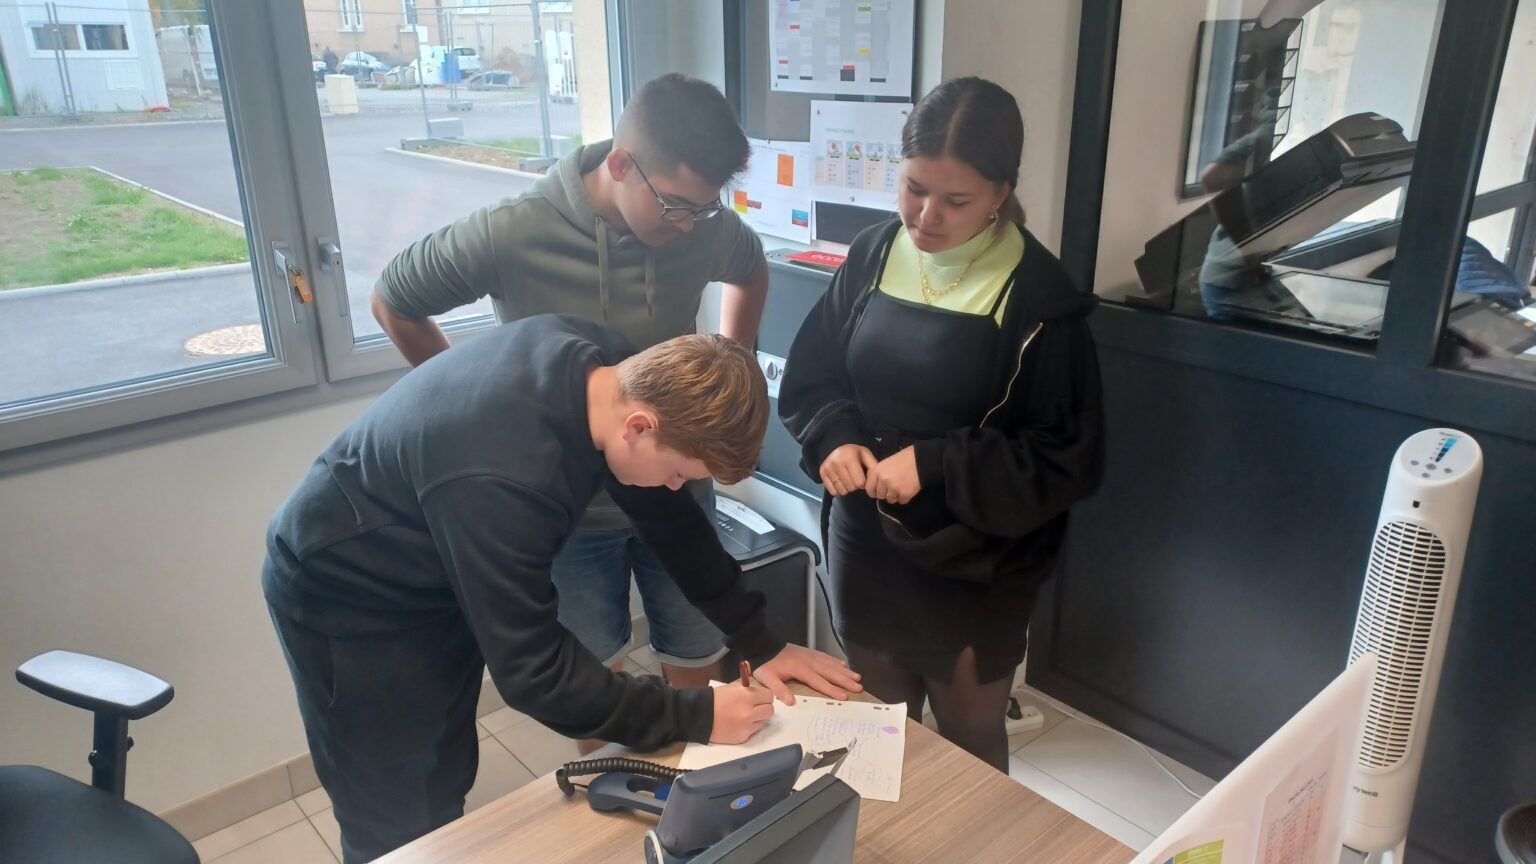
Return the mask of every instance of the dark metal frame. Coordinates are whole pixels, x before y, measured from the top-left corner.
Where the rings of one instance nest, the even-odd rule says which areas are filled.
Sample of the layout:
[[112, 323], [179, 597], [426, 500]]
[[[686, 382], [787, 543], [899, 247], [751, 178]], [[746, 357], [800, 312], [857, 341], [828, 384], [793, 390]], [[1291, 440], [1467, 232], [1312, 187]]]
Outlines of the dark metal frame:
[[742, 5], [743, 0], [722, 0], [723, 9], [724, 51], [724, 95], [737, 116], [739, 122], [744, 122], [745, 76], [744, 72], [745, 54], [744, 50], [746, 18]]
[[120, 715], [98, 710], [94, 715], [93, 726], [93, 749], [89, 757], [89, 763], [92, 767], [92, 786], [109, 792], [120, 798], [125, 796], [126, 763], [127, 753], [134, 743], [128, 735], [128, 719]]
[[[1433, 405], [1436, 415], [1454, 418], [1466, 427], [1536, 443], [1536, 384], [1435, 366], [1464, 232], [1499, 85], [1518, 0], [1459, 0], [1445, 5], [1423, 112], [1431, 118], [1418, 141], [1416, 163], [1437, 169], [1416, 172], [1408, 190], [1399, 234], [1400, 254], [1392, 278], [1381, 339], [1375, 354], [1204, 321], [1178, 318], [1106, 303], [1094, 319], [1094, 335], [1106, 346], [1416, 415]], [[1103, 199], [1122, 0], [1085, 0], [1081, 18], [1061, 249], [1061, 261], [1080, 285], [1093, 286]]]

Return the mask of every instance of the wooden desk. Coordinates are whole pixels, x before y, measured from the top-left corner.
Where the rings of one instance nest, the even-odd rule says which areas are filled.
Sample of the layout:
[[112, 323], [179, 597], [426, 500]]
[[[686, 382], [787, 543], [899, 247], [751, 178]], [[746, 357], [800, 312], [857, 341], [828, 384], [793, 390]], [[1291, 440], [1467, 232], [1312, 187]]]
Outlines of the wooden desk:
[[[855, 861], [864, 864], [904, 862], [1051, 862], [1055, 864], [1126, 864], [1135, 852], [959, 749], [926, 728], [908, 720], [901, 800], [895, 803], [865, 800], [860, 803]], [[581, 793], [565, 799], [550, 774], [388, 855], [378, 864], [505, 864], [509, 862], [627, 864], [643, 861], [642, 836], [656, 818], [629, 813], [601, 814], [590, 809]], [[684, 746], [677, 744], [645, 758], [675, 766]]]

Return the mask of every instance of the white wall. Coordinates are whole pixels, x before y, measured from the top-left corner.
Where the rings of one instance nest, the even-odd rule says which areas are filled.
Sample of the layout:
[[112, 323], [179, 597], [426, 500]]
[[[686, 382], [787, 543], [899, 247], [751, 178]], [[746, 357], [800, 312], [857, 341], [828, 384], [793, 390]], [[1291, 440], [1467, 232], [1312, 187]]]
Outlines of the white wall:
[[[1514, 30], [1506, 60], [1477, 188], [1479, 194], [1507, 186], [1522, 179], [1536, 126], [1536, 3], [1523, 3], [1517, 9]], [[1506, 211], [1472, 223], [1467, 232], [1493, 251], [1495, 256], [1503, 258], [1510, 243], [1515, 211]]]
[[1059, 251], [1080, 13], [1080, 4], [1048, 0], [954, 0], [945, 5], [943, 27], [942, 78], [975, 75], [992, 80], [1009, 90], [1018, 102], [1026, 130], [1018, 193], [1027, 215], [1027, 226], [1050, 250]]
[[588, 83], [582, 86], [578, 101], [581, 134], [583, 142], [594, 142], [613, 137], [613, 109], [610, 89], [607, 85], [610, 73], [605, 9], [602, 0], [575, 0], [572, 5], [575, 36], [575, 54], [579, 81]]
[[724, 88], [724, 29], [723, 8], [718, 4], [700, 3], [695, 0], [668, 0], [656, 2], [635, 6], [635, 14], [630, 15], [631, 43], [636, 48], [630, 59], [634, 74], [633, 86], [637, 89], [647, 81], [669, 72], [682, 72], [709, 82], [720, 88]]
[[[266, 522], [325, 444], [368, 403], [363, 399], [74, 463], [0, 478], [0, 670], [11, 670], [29, 657], [60, 647], [136, 664], [174, 684], [176, 696], [164, 710], [129, 727], [136, 744], [129, 756], [128, 796], [156, 812], [283, 762], [306, 750], [289, 675], [280, 654], [258, 583]], [[0, 681], [0, 764], [33, 763], [89, 780], [90, 713], [57, 703], [23, 688], [6, 672]]]
[[1263, 2], [1248, 0], [1240, 10], [1235, 2], [1209, 3], [1205, 0], [1168, 0], [1158, 3], [1125, 3], [1120, 28], [1121, 49], [1117, 58], [1105, 188], [1114, 192], [1105, 195], [1096, 276], [1100, 293], [1137, 285], [1133, 262], [1148, 238], [1202, 204], [1200, 198], [1182, 203], [1176, 194], [1184, 160], [1183, 150], [1188, 96], [1191, 87], [1198, 21], [1208, 17], [1252, 17]]

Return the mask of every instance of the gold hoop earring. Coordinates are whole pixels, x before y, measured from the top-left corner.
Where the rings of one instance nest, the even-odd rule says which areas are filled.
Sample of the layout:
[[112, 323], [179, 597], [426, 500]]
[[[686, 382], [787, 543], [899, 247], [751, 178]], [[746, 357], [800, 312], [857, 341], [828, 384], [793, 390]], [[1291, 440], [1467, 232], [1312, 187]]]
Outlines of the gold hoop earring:
[[989, 221], [995, 223], [998, 218], [998, 210], [994, 208], [991, 212], [989, 217]]

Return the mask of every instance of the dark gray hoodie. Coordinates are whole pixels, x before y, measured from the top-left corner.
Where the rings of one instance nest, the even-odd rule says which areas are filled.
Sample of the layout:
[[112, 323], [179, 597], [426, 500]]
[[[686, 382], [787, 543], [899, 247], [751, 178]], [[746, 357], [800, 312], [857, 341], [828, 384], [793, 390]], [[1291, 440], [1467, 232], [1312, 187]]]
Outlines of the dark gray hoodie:
[[[379, 298], [400, 317], [418, 320], [491, 296], [499, 322], [506, 322], [544, 313], [572, 314], [614, 328], [639, 349], [694, 331], [702, 292], [711, 281], [744, 282], [764, 258], [758, 236], [729, 209], [716, 218], [696, 222], [692, 230], [656, 250], [606, 224], [588, 195], [582, 177], [609, 155], [611, 140], [578, 148], [524, 194], [476, 211], [408, 246], [385, 267], [374, 288]], [[623, 528], [629, 523], [606, 496], [598, 496], [581, 529]]]

